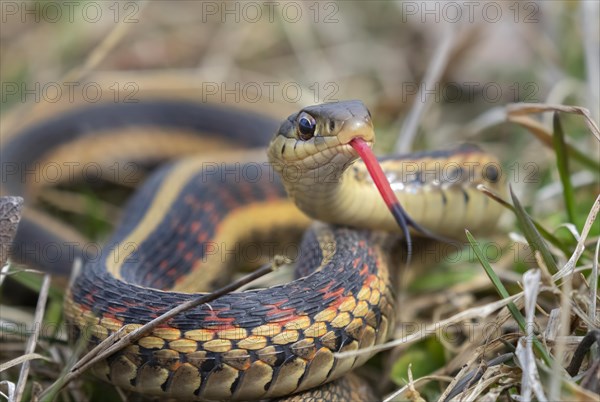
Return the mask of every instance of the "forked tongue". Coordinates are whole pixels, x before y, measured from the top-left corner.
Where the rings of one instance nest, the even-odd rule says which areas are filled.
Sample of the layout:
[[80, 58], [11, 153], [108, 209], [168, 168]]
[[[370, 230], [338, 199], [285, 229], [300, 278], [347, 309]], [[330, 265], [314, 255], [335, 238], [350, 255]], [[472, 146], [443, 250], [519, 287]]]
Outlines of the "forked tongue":
[[412, 243], [409, 226], [427, 236], [435, 238], [444, 241], [448, 241], [448, 239], [442, 238], [430, 232], [413, 221], [404, 210], [392, 189], [379, 163], [374, 154], [365, 141], [358, 137], [351, 140], [350, 144], [357, 152], [365, 164], [369, 173], [373, 180], [384, 201], [404, 235], [407, 249], [407, 266], [410, 262], [412, 254]]

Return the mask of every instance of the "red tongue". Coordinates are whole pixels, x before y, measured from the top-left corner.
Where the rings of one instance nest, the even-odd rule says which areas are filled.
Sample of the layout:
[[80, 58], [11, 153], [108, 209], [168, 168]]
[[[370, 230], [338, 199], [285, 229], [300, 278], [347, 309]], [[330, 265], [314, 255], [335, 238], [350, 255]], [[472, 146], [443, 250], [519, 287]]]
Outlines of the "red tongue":
[[359, 138], [355, 138], [350, 141], [350, 144], [357, 152], [366, 165], [367, 169], [383, 199], [404, 234], [407, 246], [407, 264], [409, 263], [412, 253], [412, 243], [408, 226], [408, 222], [412, 222], [408, 217], [406, 213], [401, 206], [386, 177], [378, 161], [366, 142]]
[[374, 182], [387, 206], [391, 210], [393, 204], [395, 203], [400, 204], [388, 181], [376, 157], [366, 142], [359, 138], [355, 138], [350, 141], [350, 145], [355, 149], [365, 164]]

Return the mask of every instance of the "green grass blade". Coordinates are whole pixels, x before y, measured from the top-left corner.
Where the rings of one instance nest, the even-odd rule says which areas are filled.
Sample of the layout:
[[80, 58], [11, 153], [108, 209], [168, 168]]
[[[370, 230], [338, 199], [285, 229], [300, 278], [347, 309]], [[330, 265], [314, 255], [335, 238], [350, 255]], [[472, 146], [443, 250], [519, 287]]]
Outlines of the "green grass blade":
[[[10, 277], [13, 280], [17, 282], [21, 285], [35, 292], [39, 292], [42, 285], [43, 277], [40, 273], [28, 272], [23, 271], [18, 273], [18, 271], [11, 274]], [[53, 300], [57, 300], [62, 301], [63, 297], [63, 292], [55, 286], [51, 285], [49, 291], [49, 298]]]
[[590, 157], [582, 152], [571, 145], [565, 142], [566, 150], [566, 154], [570, 157], [582, 164], [585, 167], [590, 169], [592, 173], [596, 172], [596, 176], [600, 171], [600, 165], [597, 160], [592, 157]]
[[557, 112], [555, 112], [553, 118], [553, 143], [557, 161], [557, 166], [563, 189], [563, 193], [568, 219], [571, 223], [576, 223], [575, 219], [576, 215], [573, 189], [569, 173], [568, 153], [566, 146], [563, 129]]
[[[466, 235], [473, 250], [478, 259], [482, 265], [486, 273], [501, 297], [504, 299], [510, 297], [510, 295], [501, 282], [498, 276], [496, 275], [488, 261], [485, 257], [482, 250], [479, 245], [479, 244], [468, 230], [465, 229]], [[508, 306], [511, 311], [520, 325], [522, 324], [524, 328], [525, 323], [524, 318], [522, 323], [519, 321], [520, 313], [514, 304], [515, 303], [510, 303]]]
[[[508, 292], [502, 283], [499, 277], [498, 277], [485, 257], [482, 250], [477, 242], [468, 230], [465, 230], [469, 242], [475, 254], [498, 293], [503, 299], [510, 297]], [[511, 314], [523, 332], [526, 332], [526, 320], [513, 302], [510, 302], [507, 306]], [[543, 346], [537, 338], [533, 338], [534, 345], [547, 365], [549, 366], [552, 364], [552, 360]]]
[[540, 234], [527, 213], [522, 206], [512, 190], [512, 186], [509, 186], [511, 196], [515, 209], [515, 213], [520, 226], [529, 245], [533, 251], [538, 251], [542, 257], [548, 269], [552, 274], [558, 272], [558, 268], [553, 257]]
[[[522, 126], [546, 146], [549, 148], [553, 148], [553, 141], [552, 136], [541, 124], [534, 121], [530, 121], [529, 119], [524, 120], [518, 119], [518, 121], [512, 120], [514, 122]], [[591, 170], [591, 172], [597, 175], [600, 170], [600, 164], [598, 160], [585, 154], [567, 141], [565, 141], [565, 145], [566, 151], [571, 159], [578, 162]]]
[[[530, 218], [532, 222], [544, 238], [548, 241], [554, 246], [561, 250], [566, 255], [570, 254], [571, 250], [556, 237], [542, 226], [542, 225], [532, 218]], [[484, 187], [479, 189], [487, 196], [507, 209], [515, 213], [515, 207], [499, 196], [488, 189]]]

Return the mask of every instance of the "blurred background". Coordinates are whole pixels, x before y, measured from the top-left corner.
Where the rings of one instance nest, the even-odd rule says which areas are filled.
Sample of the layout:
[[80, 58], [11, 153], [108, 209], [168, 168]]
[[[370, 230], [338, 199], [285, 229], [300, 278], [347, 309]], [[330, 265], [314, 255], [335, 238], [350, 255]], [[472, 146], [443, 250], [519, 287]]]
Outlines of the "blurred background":
[[[554, 151], [520, 125], [508, 120], [507, 105], [518, 102], [584, 106], [598, 122], [600, 81], [599, 4], [595, 1], [302, 1], [160, 1], [140, 2], [86, 1], [54, 2], [2, 1], [0, 43], [1, 114], [0, 134], [5, 140], [24, 126], [77, 106], [103, 102], [126, 103], [158, 98], [182, 98], [255, 111], [280, 119], [308, 104], [360, 98], [371, 109], [378, 135], [376, 151], [381, 154], [447, 147], [462, 142], [475, 142], [498, 155], [504, 164], [506, 176], [532, 215], [554, 228], [566, 219]], [[409, 290], [418, 294], [407, 307], [410, 319], [437, 318], [496, 296], [476, 261], [458, 268], [443, 267], [427, 276], [418, 275]], [[384, 391], [405, 384], [407, 363], [418, 362], [416, 370], [421, 376], [439, 369], [450, 360], [452, 346], [427, 341], [400, 360], [378, 359]], [[570, 166], [579, 214], [574, 223], [581, 227], [599, 191], [597, 172], [576, 161]], [[560, 114], [569, 143], [592, 161], [600, 160], [598, 143], [580, 116]], [[519, 289], [516, 273], [529, 265], [514, 254], [498, 265], [507, 272], [504, 278]], [[551, 133], [551, 112], [531, 116]], [[502, 224], [504, 231], [515, 230], [512, 214]]]
[[[598, 8], [597, 2], [527, 1], [496, 2], [292, 1], [223, 2], [209, 1], [96, 2], [6, 2], [2, 2], [1, 62], [2, 100], [2, 135], [8, 135], [20, 126], [78, 103], [115, 102], [138, 102], [151, 97], [183, 97], [258, 111], [280, 119], [303, 106], [326, 101], [362, 99], [372, 111], [378, 131], [378, 148], [382, 152], [444, 147], [452, 143], [468, 141], [488, 143], [508, 164], [517, 161], [516, 149], [525, 160], [544, 166], [551, 153], [540, 151], [540, 144], [514, 125], [504, 124], [503, 107], [512, 102], [541, 102], [573, 104], [589, 108], [597, 119], [599, 111]], [[570, 132], [585, 145], [592, 138], [579, 132], [585, 128], [577, 118]], [[515, 178], [529, 173], [522, 165], [514, 168]]]

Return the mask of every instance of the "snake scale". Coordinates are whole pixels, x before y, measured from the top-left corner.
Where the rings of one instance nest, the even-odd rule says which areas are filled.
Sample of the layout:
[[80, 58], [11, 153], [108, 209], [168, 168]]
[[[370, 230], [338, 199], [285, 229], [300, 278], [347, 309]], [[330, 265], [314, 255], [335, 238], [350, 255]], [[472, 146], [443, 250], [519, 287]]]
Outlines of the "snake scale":
[[[249, 260], [255, 267], [293, 249], [296, 260], [295, 279], [287, 284], [229, 293], [208, 304], [186, 311], [93, 368], [95, 375], [122, 388], [144, 394], [188, 400], [245, 400], [287, 397], [296, 400], [342, 400], [370, 398], [347, 372], [363, 364], [371, 355], [339, 359], [334, 352], [355, 350], [386, 341], [394, 326], [394, 301], [389, 269], [392, 262], [383, 231], [400, 232], [349, 141], [357, 137], [372, 145], [375, 136], [370, 112], [359, 100], [310, 106], [290, 116], [279, 126], [268, 118], [233, 109], [173, 100], [124, 105], [98, 105], [69, 112], [29, 127], [2, 144], [2, 160], [7, 173], [2, 192], [34, 198], [48, 186], [48, 182], [22, 179], [24, 165], [30, 171], [65, 160], [75, 166], [69, 179], [84, 177], [83, 166], [96, 160], [107, 166], [115, 162], [158, 163], [183, 154], [193, 155], [158, 168], [128, 202], [119, 225], [98, 256], [90, 259], [79, 247], [67, 255], [64, 240], [70, 235], [55, 222], [27, 212], [16, 239], [15, 253], [52, 272], [69, 272], [74, 256], [83, 256], [85, 263], [66, 294], [65, 314], [79, 336], [85, 336], [91, 347], [126, 324], [140, 325], [228, 279], [228, 275]], [[384, 157], [379, 161], [407, 214], [420, 225], [441, 236], [460, 237], [465, 228], [478, 232], [492, 230], [502, 209], [475, 189], [479, 183], [501, 193], [502, 187], [497, 158], [471, 145], [453, 149]], [[50, 261], [22, 252], [31, 241], [49, 242], [52, 238], [62, 254]], [[305, 229], [299, 249], [292, 247]]]

